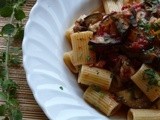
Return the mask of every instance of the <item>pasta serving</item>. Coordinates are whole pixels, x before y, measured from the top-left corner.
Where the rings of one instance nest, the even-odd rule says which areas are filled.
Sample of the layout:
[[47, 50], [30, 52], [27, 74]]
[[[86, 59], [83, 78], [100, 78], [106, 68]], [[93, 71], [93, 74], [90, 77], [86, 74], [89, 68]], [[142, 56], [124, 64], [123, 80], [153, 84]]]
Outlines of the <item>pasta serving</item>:
[[128, 108], [127, 120], [160, 120], [160, 0], [144, 0], [143, 2], [139, 0], [102, 0], [104, 9], [99, 11], [94, 12], [89, 15], [83, 15], [79, 17], [71, 27], [67, 30], [66, 35], [67, 40], [71, 43], [72, 50], [64, 53], [64, 61], [68, 67], [73, 73], [78, 75], [78, 84], [86, 86], [83, 98], [90, 104], [108, 116], [114, 115], [120, 109], [124, 106]]

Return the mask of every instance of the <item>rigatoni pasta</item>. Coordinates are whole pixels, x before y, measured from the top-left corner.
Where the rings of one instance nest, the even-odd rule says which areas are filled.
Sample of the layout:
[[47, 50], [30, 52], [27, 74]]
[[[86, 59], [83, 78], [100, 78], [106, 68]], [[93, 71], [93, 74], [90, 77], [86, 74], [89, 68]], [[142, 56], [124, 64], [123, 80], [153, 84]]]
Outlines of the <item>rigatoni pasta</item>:
[[104, 8], [106, 13], [110, 13], [114, 11], [116, 12], [120, 12], [123, 5], [123, 0], [119, 0], [115, 2], [116, 1], [110, 0], [103, 0], [103, 2]]
[[127, 120], [160, 120], [160, 110], [152, 109], [130, 109], [127, 116]]
[[[147, 78], [151, 76], [152, 77], [157, 77], [152, 80], [155, 80], [150, 82], [158, 81], [156, 82], [159, 82], [160, 81], [160, 77], [156, 75], [158, 75], [158, 73], [153, 71], [153, 69], [144, 64], [141, 67], [131, 78], [136, 85], [140, 88], [151, 101], [153, 101], [160, 97], [160, 87], [153, 84], [153, 85], [151, 85], [152, 83], [149, 82], [151, 81], [147, 80], [152, 78]], [[148, 70], [148, 74], [147, 72]]]
[[160, 37], [159, 11], [160, 1], [154, 1], [154, 2], [147, 0], [147, 2], [142, 3], [142, 0], [102, 0], [103, 5], [104, 7], [98, 12], [94, 12], [75, 21], [75, 22], [71, 28], [67, 30], [66, 35], [67, 38], [71, 44], [71, 51], [64, 53], [64, 61], [69, 68], [73, 73], [78, 73], [78, 81], [79, 85], [83, 87], [85, 91], [83, 97], [87, 102], [104, 113], [108, 116], [110, 116], [119, 109], [121, 105], [126, 106], [129, 111], [127, 120], [160, 120], [159, 112], [160, 108], [159, 102], [160, 98], [160, 44], [159, 35]]
[[72, 60], [72, 51], [68, 51], [70, 52], [65, 52], [63, 56], [63, 59], [68, 68], [74, 73], [78, 73], [79, 71], [79, 70], [78, 66], [74, 66]]
[[73, 54], [72, 52], [73, 56], [72, 54], [73, 64], [76, 65], [74, 66], [79, 65], [90, 63], [94, 63], [95, 59], [94, 57], [94, 53], [91, 53], [89, 50], [89, 48], [88, 43], [91, 38], [92, 40], [93, 34], [94, 33], [90, 31], [87, 31], [83, 32], [73, 33], [71, 36], [71, 41], [73, 49]]
[[103, 69], [94, 67], [86, 66], [88, 65], [83, 65], [79, 74], [78, 79], [78, 83], [84, 84], [89, 86], [90, 85], [96, 85], [104, 89], [108, 90], [110, 87], [110, 86], [112, 79], [112, 73], [110, 71]]
[[113, 114], [120, 108], [120, 104], [113, 99], [112, 96], [109, 92], [101, 90], [95, 90], [97, 89], [93, 87], [95, 86], [90, 86], [92, 87], [88, 87], [88, 88], [85, 92], [83, 96], [83, 97], [88, 103], [92, 104], [92, 105], [100, 110], [108, 116], [112, 115]]

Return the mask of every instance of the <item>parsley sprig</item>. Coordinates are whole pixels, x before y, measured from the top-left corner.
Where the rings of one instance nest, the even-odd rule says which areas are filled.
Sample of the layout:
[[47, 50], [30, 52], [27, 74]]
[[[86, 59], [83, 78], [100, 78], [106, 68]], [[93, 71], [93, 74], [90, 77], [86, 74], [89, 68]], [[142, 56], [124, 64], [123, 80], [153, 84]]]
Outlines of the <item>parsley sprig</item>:
[[19, 57], [19, 54], [21, 54], [21, 48], [15, 48], [11, 47], [12, 43], [16, 42], [16, 40], [22, 40], [24, 34], [23, 23], [23, 19], [26, 17], [24, 12], [22, 8], [23, 5], [25, 4], [26, 0], [0, 0], [0, 16], [2, 17], [9, 18], [6, 20], [9, 20], [8, 23], [3, 26], [0, 32], [0, 36], [3, 37], [6, 43], [6, 47], [5, 50], [0, 52], [0, 89], [1, 87], [0, 94], [0, 98], [1, 102], [0, 109], [0, 116], [4, 116], [4, 120], [22, 120], [22, 114], [20, 110], [19, 104], [16, 93], [17, 93], [17, 89], [19, 88], [15, 81], [10, 78], [9, 73], [9, 66], [12, 65], [18, 65], [21, 61]]

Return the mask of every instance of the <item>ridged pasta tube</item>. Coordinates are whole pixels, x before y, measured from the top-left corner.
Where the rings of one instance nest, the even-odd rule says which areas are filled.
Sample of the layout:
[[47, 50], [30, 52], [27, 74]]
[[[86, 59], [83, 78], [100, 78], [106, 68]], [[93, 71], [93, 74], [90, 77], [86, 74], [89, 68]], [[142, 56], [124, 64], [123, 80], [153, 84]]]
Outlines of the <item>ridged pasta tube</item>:
[[72, 62], [72, 51], [68, 51], [70, 52], [65, 52], [63, 56], [63, 59], [68, 68], [74, 73], [78, 73], [79, 71], [78, 70], [78, 66], [74, 66]]
[[[154, 102], [153, 101], [160, 97], [160, 87], [155, 85], [150, 85], [148, 81], [148, 79], [147, 81], [144, 77], [145, 73], [145, 70], [149, 70], [153, 68], [148, 67], [147, 65], [143, 64], [139, 70], [132, 76], [131, 77], [132, 80], [143, 92], [150, 100], [150, 101]], [[158, 73], [156, 72], [153, 74], [157, 75]]]
[[103, 69], [94, 67], [90, 67], [86, 65], [83, 65], [79, 74], [78, 78], [78, 82], [82, 84], [89, 85], [96, 85], [104, 89], [108, 90], [110, 87], [110, 86], [112, 79], [112, 73], [110, 71]]
[[128, 111], [127, 120], [160, 120], [160, 110], [156, 109], [131, 109]]
[[84, 32], [80, 32], [74, 33], [71, 35], [71, 39], [73, 51], [73, 55], [72, 57], [74, 66], [81, 65], [89, 63], [94, 63], [95, 61], [95, 55], [93, 51], [92, 53], [89, 49], [88, 43], [91, 38], [92, 40], [93, 34], [94, 33], [90, 31], [86, 31]]
[[120, 12], [123, 5], [123, 0], [119, 0], [115, 2], [114, 0], [103, 0], [103, 3], [105, 11], [107, 14], [113, 12], [113, 11]]
[[108, 116], [112, 115], [119, 109], [121, 105], [113, 99], [111, 94], [109, 92], [102, 90], [98, 91], [91, 86], [85, 91], [85, 92], [83, 96], [83, 97], [88, 103], [92, 105], [96, 108], [103, 112], [104, 113]]

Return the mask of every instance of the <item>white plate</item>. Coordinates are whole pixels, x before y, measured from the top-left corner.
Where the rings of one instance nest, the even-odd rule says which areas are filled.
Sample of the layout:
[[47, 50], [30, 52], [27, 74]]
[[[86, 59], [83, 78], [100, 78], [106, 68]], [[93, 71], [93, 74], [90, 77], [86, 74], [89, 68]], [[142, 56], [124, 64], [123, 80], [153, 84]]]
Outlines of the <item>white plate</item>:
[[[108, 120], [108, 118], [103, 115], [87, 104], [82, 98], [83, 93], [77, 84], [76, 79], [66, 66], [63, 61], [63, 53], [70, 50], [69, 45], [65, 39], [64, 35], [66, 30], [73, 22], [76, 18], [82, 14], [89, 14], [90, 11], [96, 8], [99, 4], [99, 0], [37, 0], [37, 1], [30, 13], [29, 19], [26, 25], [25, 30], [25, 34], [23, 42], [23, 62], [26, 73], [28, 83], [31, 89], [36, 100], [50, 120]], [[63, 90], [60, 89], [61, 85], [63, 88]], [[116, 120], [121, 118], [115, 118]]]

